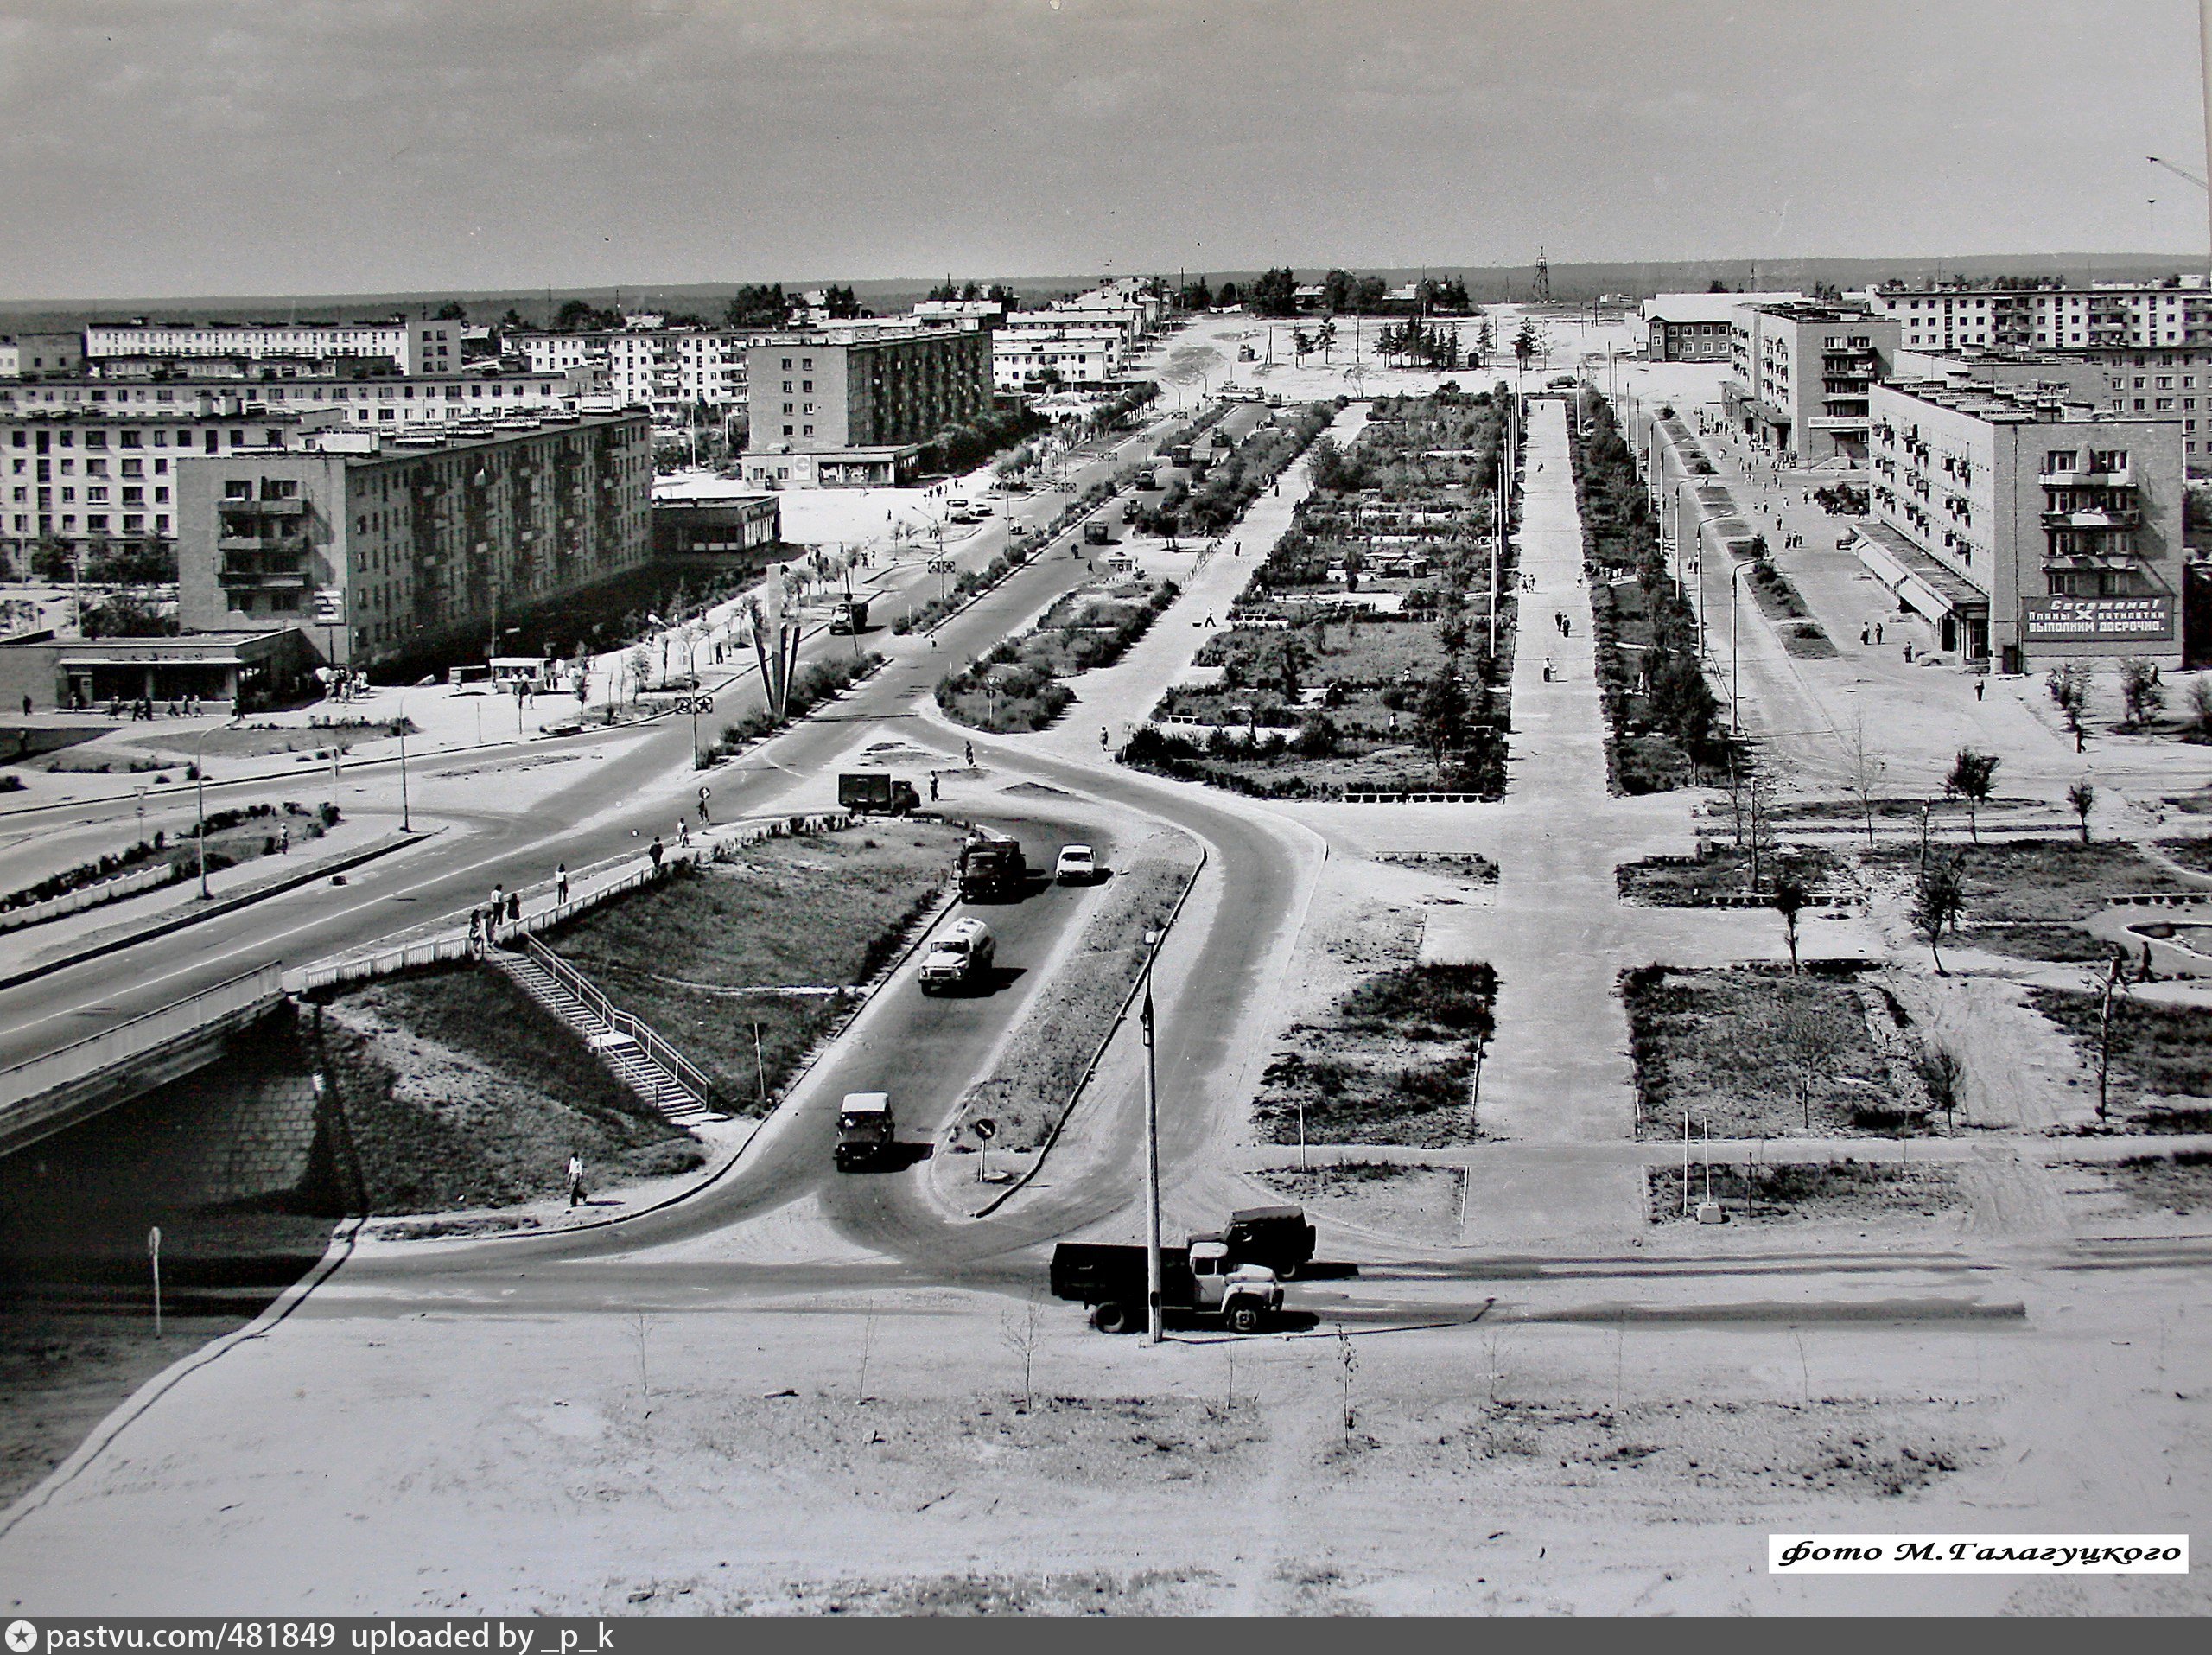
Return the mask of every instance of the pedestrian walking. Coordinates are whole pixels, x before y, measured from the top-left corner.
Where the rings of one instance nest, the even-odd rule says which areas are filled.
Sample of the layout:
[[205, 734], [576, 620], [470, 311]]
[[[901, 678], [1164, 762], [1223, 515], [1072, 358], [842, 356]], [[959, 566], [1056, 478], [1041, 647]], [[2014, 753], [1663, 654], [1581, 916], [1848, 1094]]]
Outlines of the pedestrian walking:
[[1871, 626], [1867, 624], [1862, 624], [1861, 633], [1861, 643], [1863, 647], [1868, 646], [1871, 640]]
[[1109, 729], [1107, 726], [1102, 725], [1099, 731], [1099, 743], [1102, 751], [1107, 750], [1109, 745]]
[[967, 767], [972, 768], [975, 764], [972, 741], [965, 741], [963, 744], [964, 759]]
[[556, 905], [565, 906], [569, 901], [569, 882], [564, 862], [556, 864]]
[[1874, 627], [1874, 643], [1878, 647], [1883, 644], [1883, 627], [1881, 623], [1878, 621]]
[[518, 925], [521, 920], [521, 899], [518, 891], [510, 891], [506, 896], [505, 919], [510, 926]]
[[467, 948], [471, 957], [480, 956], [483, 951], [483, 920], [480, 909], [473, 907], [469, 912], [469, 923], [467, 940]]
[[930, 793], [930, 802], [934, 805], [939, 801], [939, 779], [933, 770], [929, 776]]
[[664, 846], [659, 836], [656, 835], [650, 845], [648, 854], [652, 870], [657, 873], [661, 869], [664, 855]]
[[289, 855], [290, 838], [290, 831], [289, 823], [280, 824], [279, 837], [279, 850], [282, 855]]
[[1912, 642], [1909, 641], [1904, 646], [1903, 654], [1905, 664], [1909, 665], [1912, 663], [1914, 653], [1914, 647]]
[[1977, 676], [1974, 685], [1975, 698], [1978, 703], [1984, 701], [1986, 688], [1986, 679]]
[[584, 1184], [584, 1168], [580, 1155], [572, 1151], [567, 1164], [566, 1173], [569, 1206], [572, 1209], [589, 1200]]
[[680, 847], [688, 848], [690, 844], [688, 820], [680, 816], [677, 824]]

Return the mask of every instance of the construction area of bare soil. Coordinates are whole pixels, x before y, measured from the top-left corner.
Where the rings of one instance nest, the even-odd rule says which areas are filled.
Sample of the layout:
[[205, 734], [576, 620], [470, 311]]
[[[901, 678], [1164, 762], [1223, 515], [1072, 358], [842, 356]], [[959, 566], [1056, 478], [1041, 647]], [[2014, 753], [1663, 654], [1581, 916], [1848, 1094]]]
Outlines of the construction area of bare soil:
[[323, 1008], [321, 1037], [325, 1062], [358, 1159], [368, 1212], [380, 1215], [508, 1206], [560, 1192], [570, 1155], [582, 1156], [594, 1187], [686, 1171], [704, 1161], [703, 1147], [625, 1088], [577, 1034], [495, 970], [466, 964], [382, 980], [342, 993]]
[[915, 924], [944, 893], [964, 831], [948, 823], [914, 819], [755, 841], [686, 876], [656, 883], [586, 914], [547, 937], [555, 950], [712, 1076], [723, 1107], [741, 1115], [766, 1113], [788, 1075], [849, 1010], [852, 993], [889, 963]]
[[1952, 1166], [1867, 1162], [1847, 1157], [1834, 1163], [1693, 1163], [1686, 1180], [1681, 1167], [1647, 1168], [1645, 1176], [1647, 1217], [1655, 1224], [1695, 1223], [1700, 1205], [1717, 1202], [1731, 1224], [1929, 1218], [1967, 1210], [1957, 1170]]
[[1478, 1119], [1478, 1079], [1482, 1054], [1492, 1034], [1497, 977], [1490, 965], [1479, 964], [1421, 964], [1382, 971], [1361, 981], [1320, 1015], [1293, 1024], [1286, 1033], [1291, 1046], [1271, 1057], [1254, 1109], [1255, 1130], [1263, 1141], [1281, 1143], [1370, 1143], [1433, 1148], [1477, 1141], [1484, 1136]]
[[1457, 1242], [1462, 1231], [1461, 1206], [1466, 1174], [1459, 1168], [1353, 1161], [1302, 1168], [1274, 1168], [1258, 1174], [1261, 1181], [1288, 1200], [1303, 1204], [1313, 1216], [1387, 1234], [1441, 1243]]
[[1637, 1090], [1637, 1136], [1679, 1138], [1686, 1113], [1695, 1132], [1719, 1137], [1812, 1137], [1919, 1132], [1930, 1130], [1931, 1102], [1915, 1061], [1923, 1048], [1910, 1031], [1904, 1009], [1871, 972], [1825, 965], [1801, 973], [1768, 965], [1704, 969], [1640, 968], [1622, 974]]
[[1173, 830], [1152, 833], [1128, 848], [1068, 958], [1029, 1005], [994, 1063], [992, 1074], [967, 1089], [955, 1111], [947, 1137], [957, 1140], [979, 1118], [992, 1121], [997, 1144], [1014, 1152], [1035, 1149], [1053, 1135], [1133, 989], [1150, 952], [1145, 938], [1166, 926], [1198, 865], [1198, 846]]

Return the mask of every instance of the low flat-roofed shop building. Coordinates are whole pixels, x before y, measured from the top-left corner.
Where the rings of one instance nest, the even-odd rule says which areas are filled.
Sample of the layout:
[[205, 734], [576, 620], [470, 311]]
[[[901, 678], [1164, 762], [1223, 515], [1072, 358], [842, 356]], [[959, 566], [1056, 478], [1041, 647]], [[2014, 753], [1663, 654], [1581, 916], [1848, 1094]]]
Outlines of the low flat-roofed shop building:
[[2184, 597], [2183, 465], [2181, 425], [2171, 417], [2139, 416], [2069, 399], [2063, 386], [1920, 383], [1873, 385], [1870, 393], [1871, 517], [1858, 532], [1859, 554], [1871, 572], [1934, 628], [1939, 647], [1970, 660], [1993, 658], [2002, 672], [2032, 672], [2056, 659], [2140, 655], [2167, 667], [2182, 665]]
[[477, 657], [509, 652], [490, 647], [495, 630], [531, 606], [606, 582], [649, 559], [650, 425], [645, 414], [567, 418], [480, 434], [378, 439], [347, 431], [316, 451], [224, 454], [183, 469], [179, 505], [179, 620], [188, 633], [304, 629], [326, 660], [362, 670], [479, 643]]
[[28, 696], [35, 710], [92, 710], [143, 698], [162, 704], [197, 699], [210, 707], [244, 713], [292, 699], [305, 689], [315, 661], [304, 633], [295, 630], [200, 633], [173, 637], [60, 638], [48, 632], [0, 642], [0, 699], [13, 710]]
[[652, 507], [652, 547], [657, 557], [677, 558], [704, 556], [728, 558], [753, 555], [763, 567], [780, 541], [780, 501], [776, 493], [766, 492], [715, 495], [686, 495], [654, 498]]
[[748, 357], [748, 440], [742, 462], [744, 481], [759, 487], [874, 486], [908, 482], [918, 474], [920, 447], [947, 427], [973, 422], [990, 411], [993, 394], [992, 336], [988, 330], [862, 323], [776, 335], [753, 347]]

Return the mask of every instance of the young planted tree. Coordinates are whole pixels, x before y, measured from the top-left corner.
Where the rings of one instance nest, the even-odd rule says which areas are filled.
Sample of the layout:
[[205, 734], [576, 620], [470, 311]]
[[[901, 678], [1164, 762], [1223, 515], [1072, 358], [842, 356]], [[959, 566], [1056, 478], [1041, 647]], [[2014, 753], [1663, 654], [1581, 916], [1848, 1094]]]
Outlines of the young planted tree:
[[1978, 811], [1993, 795], [1994, 776], [2001, 761], [1997, 755], [1981, 753], [1967, 747], [1959, 749], [1943, 783], [1946, 795], [1964, 800], [1968, 809], [1971, 837], [1978, 845]]
[[1847, 792], [1859, 808], [1869, 850], [1874, 845], [1873, 817], [1875, 803], [1887, 762], [1867, 742], [1863, 714], [1855, 715], [1851, 739], [1845, 748], [1844, 782]]
[[2087, 669], [2078, 663], [2069, 662], [2052, 668], [2046, 676], [2046, 686], [2069, 733], [2075, 739], [2077, 752], [2083, 750], [2088, 684]]
[[2212, 738], [2212, 679], [2201, 675], [2191, 680], [2188, 692], [2192, 732], [2201, 737]]
[[1810, 1102], [1813, 1090], [1821, 1077], [1830, 1073], [1846, 1048], [1845, 1026], [1815, 997], [1808, 994], [1793, 994], [1783, 1003], [1777, 1022], [1783, 1051], [1799, 1099], [1803, 1128], [1811, 1130]]
[[2077, 781], [2069, 788], [2066, 797], [2069, 804], [2077, 815], [2082, 843], [2086, 847], [2090, 842], [2089, 817], [2096, 799], [2096, 790], [2088, 778]]
[[1793, 975], [1800, 971], [1798, 950], [1800, 914], [1812, 901], [1811, 893], [1796, 875], [1786, 873], [1777, 879], [1770, 901], [1770, 904], [1781, 916]]
[[1925, 860], [1917, 884], [1911, 914], [1914, 927], [1930, 947], [1936, 974], [1947, 975], [1940, 958], [1940, 943], [1946, 931], [1955, 926], [1964, 907], [1964, 886], [1961, 858], [1931, 856]]
[[1440, 665], [1423, 689], [1414, 711], [1414, 728], [1421, 741], [1433, 754], [1437, 777], [1441, 780], [1446, 754], [1464, 744], [1468, 703], [1465, 691], [1449, 663]]
[[1964, 1074], [1964, 1063], [1952, 1049], [1932, 1041], [1921, 1046], [1915, 1057], [1915, 1069], [1929, 1097], [1931, 1106], [1945, 1114], [1947, 1136], [1951, 1130], [1954, 1112], [1960, 1102]]
[[2123, 706], [2123, 724], [2128, 729], [2139, 729], [2154, 714], [2164, 708], [2165, 697], [2156, 665], [2145, 657], [2128, 657], [2120, 663], [2120, 687]]

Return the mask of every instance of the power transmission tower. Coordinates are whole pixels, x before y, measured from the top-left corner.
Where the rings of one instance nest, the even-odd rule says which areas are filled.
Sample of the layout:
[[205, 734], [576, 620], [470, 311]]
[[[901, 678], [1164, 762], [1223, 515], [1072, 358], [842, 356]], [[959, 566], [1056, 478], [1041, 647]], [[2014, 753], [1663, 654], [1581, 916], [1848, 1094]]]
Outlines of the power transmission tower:
[[1549, 283], [1548, 260], [1541, 247], [1535, 263], [1532, 294], [1532, 303], [1548, 304], [1552, 297]]

